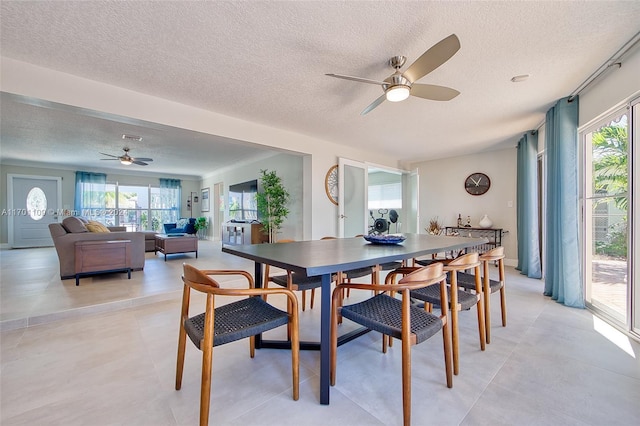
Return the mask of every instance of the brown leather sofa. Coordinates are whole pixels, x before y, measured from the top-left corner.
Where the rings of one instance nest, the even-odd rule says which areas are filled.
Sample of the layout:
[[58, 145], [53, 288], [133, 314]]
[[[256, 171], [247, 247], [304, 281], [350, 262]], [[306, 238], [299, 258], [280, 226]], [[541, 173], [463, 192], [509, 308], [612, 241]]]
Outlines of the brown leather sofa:
[[78, 224], [79, 219], [75, 217], [67, 217], [62, 223], [57, 223], [49, 224], [50, 232], [59, 258], [61, 279], [68, 279], [75, 278], [75, 243], [78, 241], [96, 241], [127, 240], [131, 240], [131, 266], [133, 271], [143, 270], [145, 262], [145, 232], [123, 232], [119, 231], [111, 232], [90, 232]]

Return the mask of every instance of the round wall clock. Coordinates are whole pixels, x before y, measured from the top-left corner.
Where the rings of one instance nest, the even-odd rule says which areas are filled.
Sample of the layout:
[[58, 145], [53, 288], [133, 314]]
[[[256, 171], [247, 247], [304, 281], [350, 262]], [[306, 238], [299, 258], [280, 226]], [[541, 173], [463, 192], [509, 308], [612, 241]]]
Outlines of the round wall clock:
[[327, 196], [332, 203], [338, 206], [338, 165], [333, 165], [328, 171], [325, 177], [325, 189]]
[[489, 190], [491, 183], [489, 178], [486, 174], [477, 172], [473, 173], [466, 178], [464, 185], [467, 192], [472, 195], [480, 195], [484, 194]]

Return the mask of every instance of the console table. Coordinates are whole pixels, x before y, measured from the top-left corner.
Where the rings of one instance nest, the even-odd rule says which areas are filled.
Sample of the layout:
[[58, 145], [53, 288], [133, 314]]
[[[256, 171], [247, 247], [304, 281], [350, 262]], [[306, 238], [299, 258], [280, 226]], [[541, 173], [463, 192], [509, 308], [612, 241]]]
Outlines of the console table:
[[268, 242], [268, 235], [263, 232], [263, 225], [260, 223], [250, 223], [228, 222], [222, 225], [222, 230], [221, 235], [223, 244], [237, 245], [248, 244], [259, 244]]
[[79, 286], [79, 277], [100, 273], [127, 271], [129, 280], [131, 277], [131, 240], [110, 240], [108, 241], [79, 241], [75, 243], [75, 271], [76, 286]]
[[481, 237], [485, 238], [489, 241], [474, 247], [475, 250], [480, 254], [502, 245], [503, 228], [487, 228], [465, 227], [459, 227], [445, 227], [445, 235], [452, 236], [472, 237], [477, 238]]

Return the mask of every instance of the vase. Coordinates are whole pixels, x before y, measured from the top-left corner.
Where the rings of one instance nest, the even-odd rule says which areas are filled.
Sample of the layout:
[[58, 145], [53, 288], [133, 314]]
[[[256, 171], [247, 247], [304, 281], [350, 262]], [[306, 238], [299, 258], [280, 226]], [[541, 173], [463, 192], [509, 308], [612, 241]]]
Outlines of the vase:
[[479, 222], [479, 226], [482, 228], [492, 228], [490, 227], [494, 224], [493, 223], [486, 213]]

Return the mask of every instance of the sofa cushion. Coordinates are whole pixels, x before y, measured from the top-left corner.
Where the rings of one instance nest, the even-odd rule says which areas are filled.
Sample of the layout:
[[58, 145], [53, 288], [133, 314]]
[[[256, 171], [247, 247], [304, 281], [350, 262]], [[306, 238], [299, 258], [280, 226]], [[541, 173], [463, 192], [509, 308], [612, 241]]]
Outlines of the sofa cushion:
[[176, 224], [176, 228], [185, 228], [188, 223], [189, 223], [189, 219], [187, 218], [182, 218], [178, 220]]
[[62, 226], [70, 233], [79, 233], [88, 232], [88, 231], [85, 225], [79, 218], [72, 216], [65, 218], [62, 222]]
[[86, 224], [86, 228], [91, 232], [96, 232], [100, 233], [111, 232], [106, 226], [99, 222], [95, 221], [88, 221], [90, 222]]

